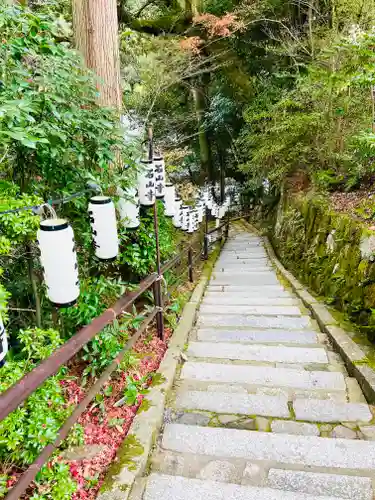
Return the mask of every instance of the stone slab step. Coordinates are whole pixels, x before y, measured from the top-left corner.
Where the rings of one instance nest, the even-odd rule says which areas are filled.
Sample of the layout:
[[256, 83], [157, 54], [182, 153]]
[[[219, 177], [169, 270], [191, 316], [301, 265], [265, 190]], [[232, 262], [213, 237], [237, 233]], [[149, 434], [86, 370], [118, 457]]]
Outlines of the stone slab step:
[[307, 400], [303, 399], [296, 399], [293, 404], [296, 417], [297, 420], [304, 420], [318, 422], [370, 422], [373, 417], [368, 405], [363, 403], [345, 403], [341, 404], [333, 401], [324, 401], [311, 399]]
[[197, 332], [197, 337], [199, 341], [213, 341], [249, 343], [254, 342], [261, 344], [265, 344], [269, 343], [276, 344], [280, 344], [284, 343], [291, 344], [317, 344], [318, 342], [316, 332], [305, 330], [297, 331], [273, 329], [265, 330], [246, 330], [224, 329], [210, 329], [199, 329]]
[[304, 364], [315, 363], [328, 364], [328, 358], [324, 348], [312, 348], [298, 347], [276, 346], [252, 345], [246, 345], [217, 342], [190, 342], [187, 352], [188, 356], [203, 358], [215, 358], [228, 360], [254, 361], [276, 363], [274, 362], [287, 363], [297, 363]]
[[269, 261], [268, 257], [261, 255], [259, 256], [253, 256], [245, 258], [239, 258], [221, 257], [216, 261], [216, 265], [229, 264], [237, 264], [242, 263], [240, 264], [246, 265], [254, 263], [260, 264], [261, 263], [269, 263]]
[[226, 273], [228, 274], [221, 273], [213, 274], [211, 278], [211, 284], [215, 283], [217, 285], [247, 285], [251, 282], [251, 286], [260, 286], [272, 284], [278, 284], [279, 282], [275, 274], [271, 272], [264, 272], [262, 273], [252, 273], [250, 276], [242, 274]]
[[237, 305], [225, 304], [225, 308], [220, 305], [207, 304], [203, 303], [200, 308], [200, 314], [225, 314], [248, 315], [277, 316], [301, 316], [301, 311], [298, 306], [267, 305]]
[[202, 302], [202, 305], [214, 305], [237, 306], [254, 306], [259, 305], [263, 306], [298, 305], [299, 301], [287, 295], [284, 297], [263, 297], [258, 294], [254, 294], [253, 296], [242, 296], [238, 294], [233, 295], [223, 292], [222, 294], [214, 293], [210, 293], [206, 294]]
[[187, 379], [208, 382], [242, 384], [281, 388], [285, 387], [288, 388], [308, 390], [346, 391], [346, 386], [343, 374], [338, 372], [308, 371], [284, 368], [276, 368], [265, 366], [233, 365], [197, 362], [186, 362], [183, 367], [181, 373], [181, 379]]
[[236, 273], [251, 275], [255, 273], [275, 273], [271, 267], [262, 266], [249, 266], [245, 267], [243, 266], [227, 267], [221, 266], [219, 267], [215, 267], [213, 271], [215, 275], [224, 275]]
[[238, 458], [260, 461], [272, 461], [282, 464], [290, 464], [308, 467], [322, 467], [354, 471], [364, 471], [375, 476], [375, 447], [372, 442], [346, 439], [330, 439], [313, 436], [303, 436], [221, 428], [215, 428], [183, 425], [179, 424], [167, 424], [164, 431], [162, 442], [162, 448], [183, 453], [193, 453], [207, 455], [215, 457]]
[[309, 317], [307, 316], [294, 317], [282, 316], [265, 316], [245, 315], [215, 314], [201, 314], [198, 319], [198, 326], [234, 327], [269, 328], [291, 329], [289, 330], [307, 328], [312, 329], [312, 325]]
[[[302, 493], [283, 492], [269, 488], [262, 488], [249, 486], [245, 486], [208, 480], [195, 479], [178, 476], [172, 476], [152, 473], [149, 477], [143, 498], [145, 500], [251, 500], [316, 500], [317, 497]], [[337, 500], [337, 498], [324, 496], [318, 498], [321, 500]]]
[[234, 393], [199, 391], [181, 391], [177, 396], [176, 403], [176, 407], [191, 410], [196, 409], [218, 413], [230, 414], [253, 415], [286, 418], [290, 418], [290, 412], [288, 406], [288, 398], [279, 396], [263, 396], [251, 394]]
[[279, 283], [272, 285], [263, 285], [263, 286], [247, 284], [248, 285], [219, 285], [212, 281], [207, 287], [207, 292], [218, 292], [239, 293], [237, 292], [246, 293], [262, 293], [263, 296], [270, 292], [288, 292], [290, 295], [290, 291], [286, 289]]
[[343, 498], [349, 500], [373, 500], [373, 492], [371, 479], [367, 477], [361, 477], [342, 475], [296, 471], [277, 469], [270, 469], [268, 476], [268, 485], [272, 488], [309, 494], [319, 498], [324, 495], [329, 495], [338, 498]]

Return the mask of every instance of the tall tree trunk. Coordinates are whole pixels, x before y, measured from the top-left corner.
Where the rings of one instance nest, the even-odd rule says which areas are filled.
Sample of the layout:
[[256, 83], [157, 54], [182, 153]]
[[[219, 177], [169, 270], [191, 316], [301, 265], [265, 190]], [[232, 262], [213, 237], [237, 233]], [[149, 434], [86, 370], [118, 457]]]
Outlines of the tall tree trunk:
[[198, 136], [200, 152], [201, 168], [207, 175], [209, 179], [213, 179], [212, 164], [212, 160], [210, 144], [207, 135], [204, 125], [204, 121], [205, 101], [204, 96], [202, 90], [198, 86], [194, 86], [191, 91], [193, 98], [197, 121], [198, 131]]
[[120, 63], [118, 33], [117, 5], [116, 0], [73, 0], [73, 19], [75, 46], [83, 55], [87, 66], [95, 72], [98, 78], [97, 84], [99, 93], [98, 101], [101, 105], [115, 107], [120, 109], [122, 102], [122, 95], [120, 81]]

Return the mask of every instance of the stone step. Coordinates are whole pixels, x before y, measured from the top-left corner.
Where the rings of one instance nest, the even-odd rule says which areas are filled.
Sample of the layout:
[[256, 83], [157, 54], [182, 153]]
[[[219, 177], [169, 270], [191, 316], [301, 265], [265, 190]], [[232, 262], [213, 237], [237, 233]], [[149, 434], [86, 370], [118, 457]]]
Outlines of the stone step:
[[238, 264], [240, 263], [244, 265], [252, 264], [269, 263], [269, 261], [268, 257], [261, 255], [257, 256], [253, 256], [245, 258], [240, 258], [236, 257], [236, 258], [225, 257], [221, 257], [216, 261], [216, 265], [229, 264]]
[[265, 366], [233, 365], [197, 362], [186, 362], [183, 367], [181, 373], [181, 379], [195, 380], [205, 382], [209, 382], [241, 384], [281, 388], [285, 387], [288, 388], [308, 390], [346, 391], [346, 386], [343, 374], [339, 372], [308, 371], [284, 368], [276, 368]]
[[251, 282], [251, 286], [260, 286], [272, 284], [278, 284], [279, 282], [275, 274], [270, 272], [266, 272], [262, 273], [252, 273], [251, 276], [240, 274], [229, 273], [227, 274], [221, 273], [213, 274], [211, 278], [211, 283], [218, 285], [247, 285]]
[[281, 293], [279, 292], [287, 293], [291, 296], [290, 290], [285, 289], [281, 284], [265, 285], [261, 287], [258, 285], [250, 285], [252, 284], [244, 285], [218, 285], [211, 281], [207, 287], [207, 292], [224, 292], [230, 294], [235, 294], [239, 293], [246, 294], [260, 294], [266, 296], [272, 293]]
[[278, 362], [283, 363], [295, 363], [306, 364], [313, 363], [328, 364], [328, 358], [324, 349], [320, 348], [291, 347], [283, 346], [245, 345], [219, 342], [190, 342], [187, 352], [188, 356], [203, 358], [215, 358], [229, 360], [253, 361], [274, 363]]
[[242, 296], [238, 294], [233, 295], [223, 292], [222, 294], [214, 293], [210, 293], [206, 294], [202, 302], [202, 305], [214, 305], [237, 306], [254, 306], [259, 305], [263, 306], [298, 305], [300, 304], [299, 300], [291, 297], [287, 295], [283, 297], [263, 297], [258, 294], [254, 294], [253, 296]]
[[[144, 500], [247, 500], [316, 500], [316, 496], [312, 496], [304, 493], [285, 492], [275, 489], [246, 486], [209, 480], [205, 480], [158, 474], [153, 473], [149, 477], [143, 497]], [[334, 497], [321, 496], [318, 500], [337, 500], [338, 497]]]
[[215, 314], [201, 314], [198, 319], [198, 325], [206, 327], [208, 326], [221, 327], [240, 327], [263, 328], [267, 329], [272, 328], [288, 329], [293, 330], [306, 328], [312, 330], [312, 325], [309, 316], [294, 317], [280, 316], [263, 316], [245, 315]]
[[213, 271], [215, 275], [224, 275], [236, 273], [246, 274], [251, 276], [255, 273], [275, 273], [271, 267], [263, 266], [249, 266], [245, 267], [241, 266], [230, 267], [224, 266], [216, 266]]
[[373, 417], [368, 405], [363, 403], [337, 403], [333, 401], [324, 401], [311, 399], [307, 400], [303, 399], [296, 399], [293, 404], [294, 409], [297, 420], [301, 420], [319, 422], [370, 422]]
[[295, 471], [279, 469], [270, 469], [268, 476], [268, 486], [272, 488], [314, 495], [319, 498], [324, 495], [328, 495], [337, 498], [341, 498], [349, 500], [373, 500], [373, 493], [371, 479], [367, 477], [363, 477], [342, 475], [319, 473], [314, 473], [302, 471]]
[[233, 393], [200, 391], [180, 391], [177, 396], [176, 403], [176, 407], [191, 410], [196, 409], [218, 413], [230, 414], [253, 415], [286, 418], [290, 418], [290, 412], [288, 406], [288, 398], [279, 396], [263, 396], [252, 394]]
[[197, 334], [198, 341], [215, 341], [249, 343], [253, 342], [261, 344], [266, 344], [270, 343], [275, 344], [280, 344], [284, 343], [289, 344], [317, 344], [318, 341], [316, 332], [305, 330], [298, 331], [273, 329], [265, 330], [246, 330], [224, 329], [210, 329], [198, 329]]
[[177, 424], [166, 424], [162, 441], [162, 448], [182, 453], [191, 453], [207, 455], [214, 457], [239, 458], [258, 461], [271, 461], [281, 464], [291, 464], [298, 466], [336, 469], [363, 472], [375, 476], [375, 447], [372, 442], [346, 439], [330, 439], [313, 436], [303, 436], [254, 431], [193, 426]]
[[301, 316], [302, 314], [298, 306], [282, 306], [270, 304], [271, 305], [239, 305], [225, 304], [225, 308], [220, 305], [207, 304], [203, 303], [200, 308], [200, 314], [227, 314], [246, 315], [269, 316]]

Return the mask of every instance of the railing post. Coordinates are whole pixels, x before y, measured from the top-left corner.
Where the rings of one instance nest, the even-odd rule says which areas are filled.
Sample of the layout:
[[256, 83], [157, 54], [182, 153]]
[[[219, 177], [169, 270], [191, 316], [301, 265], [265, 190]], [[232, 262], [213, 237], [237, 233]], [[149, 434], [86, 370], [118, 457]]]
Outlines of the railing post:
[[188, 264], [189, 280], [190, 282], [194, 282], [193, 269], [193, 262], [192, 253], [192, 249], [193, 248], [189, 247], [188, 252]]
[[228, 208], [228, 213], [225, 229], [225, 239], [228, 239], [229, 234], [230, 218], [230, 212]]
[[[157, 207], [157, 200], [155, 200], [153, 208], [154, 229], [156, 249], [156, 265], [158, 277], [154, 284], [154, 296], [155, 304], [160, 310], [156, 316], [157, 332], [160, 339], [164, 341], [164, 332], [163, 309], [163, 301], [161, 285], [162, 276], [161, 273], [161, 263], [160, 256], [159, 235], [158, 218]], [[151, 126], [147, 130], [148, 137], [148, 141], [149, 151], [148, 152], [149, 160], [153, 161], [153, 130]]]
[[205, 210], [205, 217], [204, 236], [204, 249], [203, 256], [204, 260], [207, 260], [208, 258], [208, 209], [206, 205]]

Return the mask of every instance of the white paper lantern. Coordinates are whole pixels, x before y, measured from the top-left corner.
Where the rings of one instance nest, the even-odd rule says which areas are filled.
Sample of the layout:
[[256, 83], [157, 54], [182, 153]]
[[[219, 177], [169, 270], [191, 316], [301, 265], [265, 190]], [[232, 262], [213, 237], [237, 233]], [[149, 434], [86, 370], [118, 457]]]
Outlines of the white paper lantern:
[[155, 202], [155, 175], [153, 163], [151, 160], [141, 160], [142, 170], [139, 175], [139, 196], [140, 204], [144, 206], [152, 206]]
[[165, 215], [169, 217], [173, 217], [175, 214], [175, 186], [171, 183], [167, 183], [165, 187], [165, 195], [164, 199], [165, 205]]
[[193, 215], [194, 231], [197, 231], [199, 228], [199, 223], [198, 210], [196, 209], [193, 210]]
[[41, 221], [40, 228], [37, 233], [37, 238], [41, 255], [40, 258], [44, 273], [44, 277], [47, 287], [47, 294], [49, 299], [55, 307], [69, 307], [75, 303], [79, 295], [79, 289], [78, 266], [74, 240], [74, 234], [71, 227], [65, 219], [59, 219], [55, 218]]
[[8, 351], [8, 344], [6, 332], [1, 316], [0, 317], [0, 367], [4, 365], [5, 363], [5, 358]]
[[129, 188], [125, 191], [118, 187], [117, 193], [120, 197], [118, 204], [118, 208], [120, 216], [123, 226], [129, 229], [133, 229], [138, 228], [140, 224], [139, 213], [139, 201], [138, 192], [136, 188]]
[[162, 156], [157, 156], [153, 158], [155, 159], [154, 160], [155, 185], [156, 198], [160, 199], [164, 197], [165, 195], [165, 165], [164, 160]]
[[189, 221], [190, 217], [189, 214], [190, 209], [189, 206], [182, 205], [184, 206], [181, 207], [182, 211], [182, 220], [181, 229], [185, 231], [187, 231], [189, 227]]
[[175, 213], [173, 219], [173, 223], [174, 227], [179, 228], [180, 228], [182, 224], [181, 221], [181, 208], [182, 202], [181, 198], [177, 197], [175, 199]]
[[112, 261], [116, 259], [119, 247], [118, 240], [116, 215], [114, 204], [110, 198], [106, 196], [93, 196], [90, 200], [88, 208], [90, 217], [90, 221], [92, 229], [95, 248], [95, 254], [101, 261]]

